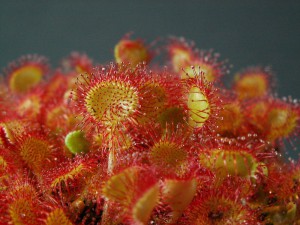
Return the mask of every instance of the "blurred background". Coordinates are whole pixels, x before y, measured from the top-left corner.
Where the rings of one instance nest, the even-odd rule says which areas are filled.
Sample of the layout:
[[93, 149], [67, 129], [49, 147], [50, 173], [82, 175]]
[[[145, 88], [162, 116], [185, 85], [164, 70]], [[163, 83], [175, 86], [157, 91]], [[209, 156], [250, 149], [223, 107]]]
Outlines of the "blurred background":
[[103, 1], [89, 0], [83, 1], [69, 0], [61, 1], [11, 0], [9, 1], [1, 1], [0, 14], [0, 68], [4, 67], [10, 62], [24, 54], [37, 53], [48, 57], [52, 65], [57, 65], [60, 59], [74, 50], [86, 53], [96, 61], [103, 63], [113, 60], [113, 47], [126, 32], [134, 31], [133, 38], [140, 37], [148, 42], [171, 35], [182, 36], [195, 41], [197, 47], [204, 49], [213, 49], [221, 54], [221, 59], [228, 59], [233, 66], [231, 76], [227, 76], [230, 81], [233, 73], [247, 66], [254, 65], [271, 65], [278, 76], [278, 92], [280, 97], [290, 95], [295, 98], [300, 98], [300, 1], [263, 1], [259, 0], [243, 1], [234, 0], [220, 1], [180, 1], [176, 0], [168, 1], [139, 1], [135, 0], [127, 1]]
[[149, 43], [160, 38], [168, 37], [169, 35], [182, 36], [194, 41], [199, 49], [213, 49], [221, 54], [221, 59], [228, 59], [233, 66], [231, 75], [226, 80], [232, 80], [233, 74], [244, 67], [256, 65], [271, 65], [276, 73], [278, 82], [277, 92], [279, 96], [286, 96], [290, 95], [294, 98], [300, 98], [300, 1], [280, 1], [276, 0], [268, 1], [255, 0], [247, 1], [234, 0], [218, 1], [192, 1], [164, 0], [140, 1], [134, 0], [97, 1], [88, 0], [84, 1], [68, 0], [61, 1], [9, 0], [1, 1], [0, 14], [0, 68], [4, 68], [10, 62], [22, 55], [30, 53], [37, 53], [48, 57], [52, 65], [57, 66], [60, 60], [74, 50], [86, 53], [97, 62], [103, 63], [113, 61], [113, 49], [116, 43], [128, 32], [134, 32], [133, 38], [140, 37]]

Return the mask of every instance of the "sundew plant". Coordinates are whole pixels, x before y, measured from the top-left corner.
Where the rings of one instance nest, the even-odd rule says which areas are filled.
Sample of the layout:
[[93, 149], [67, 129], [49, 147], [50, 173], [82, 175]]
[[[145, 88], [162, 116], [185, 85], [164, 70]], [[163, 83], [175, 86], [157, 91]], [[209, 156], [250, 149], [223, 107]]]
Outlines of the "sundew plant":
[[3, 69], [0, 84], [0, 224], [25, 225], [69, 225], [76, 224], [89, 225], [163, 225], [167, 224], [194, 225], [272, 225], [300, 224], [300, 161], [283, 158], [287, 151], [286, 144], [295, 148], [299, 137], [300, 107], [297, 99], [277, 97], [274, 71], [268, 66], [254, 66], [242, 69], [234, 77], [229, 87], [223, 83], [230, 78], [230, 64], [213, 51], [196, 48], [195, 44], [182, 38], [171, 37], [149, 44], [143, 40], [126, 35], [114, 47], [114, 61], [109, 63], [95, 62], [84, 53], [73, 52], [62, 60], [58, 68], [51, 68], [46, 57], [39, 55], [24, 55]]

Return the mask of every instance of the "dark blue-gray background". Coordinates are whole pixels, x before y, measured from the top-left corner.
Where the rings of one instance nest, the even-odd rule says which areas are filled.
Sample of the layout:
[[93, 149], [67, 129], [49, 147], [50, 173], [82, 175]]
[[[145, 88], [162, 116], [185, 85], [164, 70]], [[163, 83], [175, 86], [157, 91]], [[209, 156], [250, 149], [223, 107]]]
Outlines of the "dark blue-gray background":
[[165, 37], [169, 35], [183, 36], [189, 39], [194, 40], [199, 48], [208, 49], [213, 48], [234, 65], [232, 73], [249, 65], [272, 65], [278, 77], [278, 92], [280, 96], [292, 95], [295, 99], [300, 97], [300, 22], [300, 1], [263, 1], [259, 0], [243, 1], [238, 0], [222, 1], [162, 1], [95, 1], [79, 1], [71, 0], [65, 1], [9, 0], [5, 1], [1, 0], [0, 11], [0, 68], [4, 67], [11, 61], [24, 54], [31, 53], [38, 53], [49, 57], [52, 64], [57, 65], [59, 59], [69, 54], [70, 51], [76, 50], [85, 52], [97, 61], [102, 62], [111, 61], [113, 57], [113, 47], [126, 32], [133, 31], [135, 37], [141, 37], [150, 42], [158, 37]]
[[[243, 1], [239, 0], [217, 1], [179, 1], [175, 0], [147, 1], [98, 1], [94, 0], [78, 1], [73, 0], [61, 1], [29, 0], [0, 0], [0, 68], [4, 67], [11, 61], [24, 54], [35, 53], [46, 55], [53, 65], [57, 65], [60, 59], [74, 50], [85, 52], [98, 62], [105, 62], [113, 60], [113, 47], [126, 32], [133, 31], [135, 37], [140, 37], [150, 42], [160, 37], [171, 35], [182, 36], [195, 41], [198, 47], [204, 49], [213, 48], [220, 53], [223, 59], [227, 58], [233, 66], [232, 73], [244, 67], [251, 65], [272, 65], [278, 79], [278, 96], [285, 96], [290, 95], [295, 98], [300, 98], [300, 1], [265, 1], [259, 0]], [[231, 74], [227, 80], [233, 79]]]

